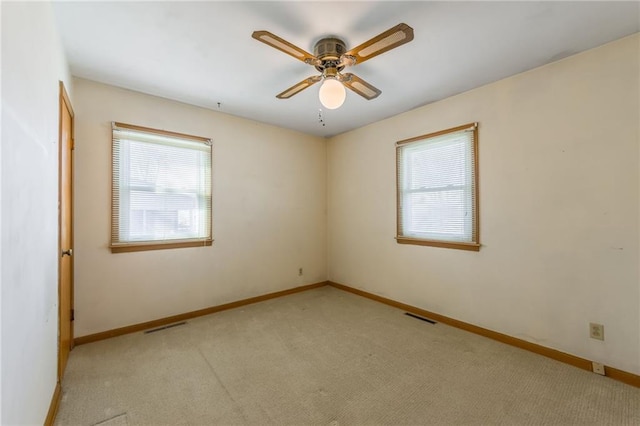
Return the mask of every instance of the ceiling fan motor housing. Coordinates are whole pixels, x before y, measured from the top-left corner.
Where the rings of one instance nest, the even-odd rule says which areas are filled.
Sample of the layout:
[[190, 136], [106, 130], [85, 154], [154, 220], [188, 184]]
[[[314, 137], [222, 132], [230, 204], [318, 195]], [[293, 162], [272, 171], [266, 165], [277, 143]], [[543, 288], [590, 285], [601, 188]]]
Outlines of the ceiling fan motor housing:
[[322, 72], [325, 68], [334, 66], [339, 62], [342, 55], [347, 51], [345, 43], [341, 39], [330, 37], [328, 38], [323, 38], [316, 43], [314, 47], [314, 56], [322, 61], [322, 65], [316, 66], [316, 69]]

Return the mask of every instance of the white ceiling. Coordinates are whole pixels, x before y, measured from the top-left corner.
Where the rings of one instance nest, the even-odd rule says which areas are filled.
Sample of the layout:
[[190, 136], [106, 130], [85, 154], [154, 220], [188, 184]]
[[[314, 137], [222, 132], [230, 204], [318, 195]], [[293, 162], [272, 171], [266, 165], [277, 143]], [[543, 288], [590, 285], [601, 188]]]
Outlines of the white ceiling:
[[[54, 11], [73, 75], [183, 102], [315, 135], [329, 137], [539, 66], [640, 31], [640, 2], [622, 2], [482, 2], [393, 2], [371, 1], [343, 2], [242, 2], [129, 2], [108, 2], [54, 2]], [[351, 48], [402, 22], [414, 27], [415, 37], [413, 41], [347, 70], [382, 90], [379, 98], [369, 101], [348, 90], [345, 105], [336, 110], [323, 110], [324, 127], [319, 121], [318, 83], [287, 100], [275, 99], [276, 94], [317, 72], [314, 68], [251, 38], [253, 30], [267, 30], [312, 53], [314, 43], [323, 36], [339, 36]]]

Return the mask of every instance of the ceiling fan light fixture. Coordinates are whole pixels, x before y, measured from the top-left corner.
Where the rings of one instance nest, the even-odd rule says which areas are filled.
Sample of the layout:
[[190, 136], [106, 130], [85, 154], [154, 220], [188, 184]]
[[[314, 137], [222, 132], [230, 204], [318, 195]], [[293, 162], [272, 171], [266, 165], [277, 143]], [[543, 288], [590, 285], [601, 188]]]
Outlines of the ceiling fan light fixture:
[[337, 109], [344, 103], [346, 96], [346, 91], [343, 84], [334, 78], [325, 78], [319, 90], [319, 100], [324, 107], [328, 109]]
[[279, 99], [288, 99], [305, 89], [318, 82], [322, 82], [319, 92], [319, 100], [326, 109], [336, 109], [343, 105], [346, 98], [346, 87], [367, 100], [373, 100], [382, 93], [379, 89], [355, 75], [351, 73], [340, 74], [344, 68], [354, 66], [413, 40], [414, 36], [412, 28], [403, 22], [349, 50], [343, 40], [335, 37], [325, 37], [316, 42], [313, 55], [283, 39], [265, 30], [254, 31], [251, 37], [316, 68], [321, 74], [307, 78], [275, 96]]

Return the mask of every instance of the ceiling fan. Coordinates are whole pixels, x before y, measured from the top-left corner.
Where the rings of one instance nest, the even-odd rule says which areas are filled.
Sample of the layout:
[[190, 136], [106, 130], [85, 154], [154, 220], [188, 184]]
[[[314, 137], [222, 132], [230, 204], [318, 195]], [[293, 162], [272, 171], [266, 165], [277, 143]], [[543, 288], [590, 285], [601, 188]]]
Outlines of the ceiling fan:
[[335, 37], [322, 38], [315, 44], [313, 55], [285, 40], [267, 31], [254, 31], [252, 37], [301, 61], [316, 68], [321, 74], [306, 78], [275, 96], [280, 99], [287, 99], [318, 82], [323, 81], [319, 93], [320, 102], [328, 109], [336, 109], [342, 105], [346, 96], [345, 86], [367, 100], [375, 99], [382, 91], [351, 73], [342, 73], [344, 68], [362, 63], [374, 57], [413, 40], [413, 29], [403, 22], [348, 51], [343, 40]]

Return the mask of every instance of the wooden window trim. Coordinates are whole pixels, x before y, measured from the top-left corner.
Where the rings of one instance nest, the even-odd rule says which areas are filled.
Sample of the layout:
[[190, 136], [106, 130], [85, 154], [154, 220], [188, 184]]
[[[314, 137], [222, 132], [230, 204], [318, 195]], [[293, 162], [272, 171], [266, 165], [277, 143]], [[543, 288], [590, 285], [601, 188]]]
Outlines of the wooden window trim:
[[400, 152], [399, 148], [404, 145], [426, 139], [460, 131], [466, 129], [473, 128], [474, 135], [473, 140], [473, 169], [475, 178], [474, 193], [474, 208], [473, 227], [475, 231], [475, 241], [469, 242], [464, 242], [433, 240], [408, 237], [401, 235], [401, 221], [400, 223], [401, 197], [399, 171], [396, 171], [396, 243], [402, 244], [426, 246], [455, 249], [470, 251], [479, 251], [481, 246], [480, 241], [480, 222], [479, 218], [480, 214], [479, 206], [480, 190], [479, 174], [478, 129], [478, 122], [474, 122], [402, 140], [396, 142], [396, 169], [400, 161], [398, 157]]
[[[213, 237], [205, 239], [171, 240], [153, 241], [145, 241], [130, 243], [123, 243], [113, 244], [113, 242], [108, 246], [112, 253], [120, 253], [157, 250], [196, 247], [203, 247], [212, 246]], [[133, 125], [114, 121], [112, 127], [134, 130], [166, 136], [189, 139], [195, 142], [200, 142], [211, 145], [212, 139], [188, 134]], [[213, 173], [213, 148], [212, 146], [210, 154], [211, 158], [210, 164], [212, 169], [210, 173]], [[111, 184], [111, 208], [113, 213], [113, 184]], [[210, 206], [211, 215], [209, 219], [213, 222], [213, 205]], [[113, 182], [113, 166], [111, 169], [111, 182]], [[213, 223], [211, 223], [211, 235], [213, 235]], [[111, 226], [115, 225], [111, 219]], [[110, 158], [113, 159], [113, 152]], [[209, 202], [213, 203], [213, 199]]]
[[138, 243], [114, 245], [110, 245], [111, 253], [118, 253], [155, 250], [170, 249], [180, 248], [197, 247], [212, 246], [213, 239], [206, 239], [208, 240], [193, 241], [181, 240], [181, 241], [149, 243]]
[[205, 143], [211, 143], [211, 139], [208, 138], [181, 133], [164, 130], [157, 129], [140, 126], [117, 122], [113, 122], [113, 126], [120, 128], [124, 128], [136, 131], [139, 131], [148, 133], [152, 133], [165, 136], [181, 138], [190, 139], [194, 141], [199, 141]]
[[419, 245], [424, 246], [430, 246], [435, 247], [457, 249], [471, 251], [479, 251], [481, 245], [478, 243], [452, 242], [422, 239], [418, 239], [398, 236], [396, 239], [399, 244]]

